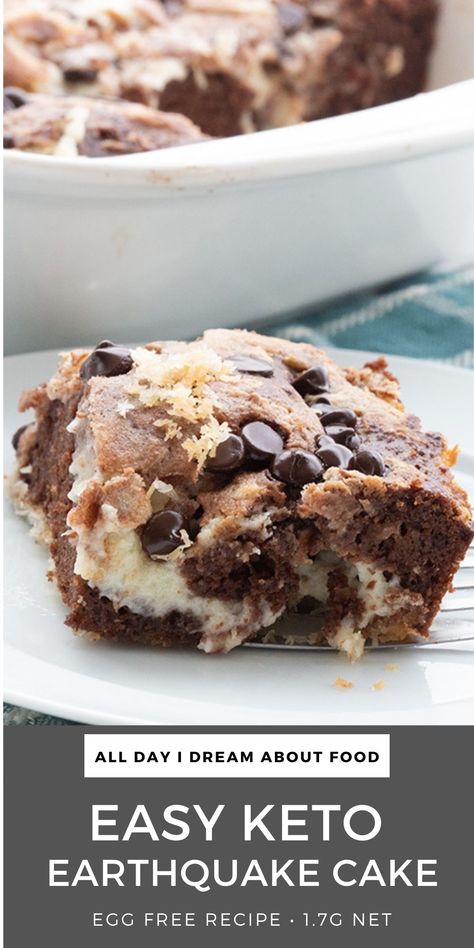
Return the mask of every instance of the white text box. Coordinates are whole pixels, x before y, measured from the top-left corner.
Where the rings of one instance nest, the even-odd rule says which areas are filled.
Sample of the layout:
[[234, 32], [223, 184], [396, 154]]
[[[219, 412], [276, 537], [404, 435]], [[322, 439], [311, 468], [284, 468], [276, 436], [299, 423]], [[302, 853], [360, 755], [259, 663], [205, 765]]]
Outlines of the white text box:
[[390, 776], [390, 738], [388, 734], [207, 734], [85, 734], [84, 739], [84, 776], [93, 778], [114, 777], [159, 777], [164, 778], [189, 777], [310, 777], [331, 778], [378, 777], [386, 778]]

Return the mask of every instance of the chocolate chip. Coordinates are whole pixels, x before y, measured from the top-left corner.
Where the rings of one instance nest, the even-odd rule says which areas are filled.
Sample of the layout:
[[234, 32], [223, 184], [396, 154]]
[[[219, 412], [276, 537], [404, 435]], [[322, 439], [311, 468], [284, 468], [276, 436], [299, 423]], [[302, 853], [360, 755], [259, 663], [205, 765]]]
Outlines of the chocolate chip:
[[355, 428], [357, 424], [357, 416], [351, 409], [345, 408], [340, 408], [332, 407], [331, 411], [325, 413], [322, 423], [325, 427], [329, 425], [343, 425], [350, 428]]
[[361, 443], [361, 438], [357, 434], [353, 434], [352, 437], [348, 438], [346, 442], [345, 441], [345, 446], [354, 452], [360, 447]]
[[315, 410], [319, 417], [321, 417], [326, 414], [330, 411], [332, 411], [333, 406], [329, 403], [321, 402], [317, 402], [310, 405]]
[[65, 81], [73, 83], [81, 82], [88, 83], [95, 81], [98, 74], [98, 70], [91, 68], [67, 68], [63, 70], [63, 76]]
[[301, 396], [321, 394], [329, 390], [329, 380], [327, 371], [324, 366], [315, 365], [301, 374], [294, 380], [293, 385]]
[[144, 551], [150, 558], [167, 555], [182, 545], [183, 541], [181, 536], [180, 531], [184, 529], [184, 521], [182, 516], [179, 512], [167, 509], [153, 514], [144, 527], [141, 537], [142, 546]]
[[242, 373], [262, 375], [262, 376], [269, 377], [274, 374], [273, 366], [269, 363], [263, 360], [244, 354], [238, 354], [225, 357], [228, 361], [232, 362], [236, 369]]
[[287, 35], [292, 35], [300, 30], [304, 25], [306, 21], [306, 13], [303, 7], [296, 3], [288, 2], [282, 2], [277, 5], [278, 14], [283, 31]]
[[241, 433], [245, 446], [247, 455], [251, 460], [266, 461], [272, 460], [277, 455], [281, 453], [283, 446], [283, 441], [280, 435], [270, 425], [259, 421], [251, 422], [244, 426]]
[[12, 445], [15, 451], [17, 450], [21, 436], [26, 429], [27, 429], [28, 425], [24, 425], [20, 427], [14, 434], [11, 440]]
[[[349, 447], [351, 440], [355, 437], [355, 433], [352, 428], [339, 425], [332, 425], [325, 427], [325, 434], [335, 442]], [[324, 416], [321, 421], [324, 425], [325, 418]]]
[[245, 451], [244, 444], [242, 438], [232, 433], [227, 439], [219, 444], [213, 457], [209, 456], [206, 463], [206, 470], [211, 471], [229, 471], [239, 466], [244, 457]]
[[99, 343], [82, 365], [80, 371], [80, 375], [82, 379], [87, 380], [95, 376], [102, 376], [109, 377], [116, 376], [128, 373], [131, 369], [133, 365], [133, 360], [129, 349], [116, 344], [107, 340], [105, 340]]
[[346, 470], [353, 458], [352, 452], [343, 445], [334, 443], [334, 444], [321, 447], [317, 452], [317, 456], [322, 462], [326, 468], [335, 467], [340, 467]]
[[3, 148], [6, 149], [11, 149], [15, 147], [14, 139], [11, 135], [4, 133], [3, 138]]
[[195, 513], [187, 526], [187, 530], [190, 540], [194, 541], [200, 531], [201, 527], [200, 520], [200, 516], [202, 516], [202, 508], [198, 508], [200, 510]]
[[6, 112], [14, 110], [21, 107], [29, 102], [29, 97], [22, 89], [15, 87], [6, 87], [4, 90], [3, 111]]
[[[324, 435], [318, 436], [317, 443], [319, 447], [330, 445], [338, 441], [342, 443], [352, 451], [356, 451], [359, 447], [361, 443], [361, 439], [352, 429], [344, 428], [341, 426], [329, 426], [325, 431]], [[330, 431], [334, 431], [335, 437], [331, 436]]]
[[323, 468], [321, 463], [316, 456], [304, 450], [295, 449], [282, 452], [275, 460], [272, 466], [272, 472], [275, 477], [287, 484], [300, 487], [312, 482], [319, 480], [323, 472]]
[[297, 604], [296, 609], [297, 614], [309, 614], [313, 612], [321, 603], [314, 597], [309, 595], [305, 595]]
[[361, 447], [355, 455], [351, 467], [367, 475], [371, 475], [382, 476], [386, 470], [382, 456], [374, 449], [366, 447]]
[[329, 398], [328, 395], [318, 395], [315, 399], [312, 406], [313, 407], [318, 404], [324, 404], [330, 406], [331, 406], [331, 403]]
[[330, 445], [332, 445], [335, 443], [333, 438], [326, 434], [322, 435], [317, 438], [317, 445], [318, 447], [322, 447]]

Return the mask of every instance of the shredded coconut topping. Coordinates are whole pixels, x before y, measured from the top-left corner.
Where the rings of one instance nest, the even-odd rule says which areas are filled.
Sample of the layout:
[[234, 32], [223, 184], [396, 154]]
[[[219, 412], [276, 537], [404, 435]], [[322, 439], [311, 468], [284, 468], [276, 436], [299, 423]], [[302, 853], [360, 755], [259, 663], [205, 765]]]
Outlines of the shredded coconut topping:
[[221, 381], [228, 381], [236, 377], [230, 363], [224, 362], [219, 355], [209, 348], [203, 347], [189, 347], [184, 352], [162, 354], [142, 348], [131, 350], [135, 367], [130, 384], [127, 389], [129, 394], [137, 396], [144, 406], [153, 407], [164, 401], [170, 406], [173, 414], [189, 422], [194, 422], [206, 420], [213, 405], [207, 386], [210, 382]]
[[217, 449], [218, 445], [227, 439], [231, 433], [229, 426], [226, 422], [219, 423], [214, 416], [210, 416], [208, 421], [201, 428], [199, 437], [194, 436], [183, 442], [183, 446], [186, 450], [190, 460], [195, 460], [198, 465], [198, 470], [202, 468], [208, 456], [214, 457]]
[[182, 542], [179, 546], [169, 553], [165, 554], [148, 554], [151, 560], [156, 561], [174, 561], [181, 560], [184, 555], [184, 551], [188, 548], [193, 545], [191, 540], [186, 530], [182, 528], [179, 533]]
[[180, 437], [181, 430], [176, 422], [170, 419], [166, 418], [167, 419], [158, 419], [153, 422], [154, 427], [161, 428], [165, 428], [165, 441]]
[[135, 367], [127, 390], [128, 394], [136, 396], [143, 405], [151, 407], [164, 403], [172, 417], [156, 420], [153, 425], [165, 428], [165, 440], [179, 438], [182, 434], [181, 422], [201, 425], [199, 433], [188, 438], [182, 443], [190, 460], [196, 461], [199, 469], [203, 466], [208, 455], [213, 455], [218, 445], [230, 435], [230, 428], [226, 422], [219, 423], [213, 412], [218, 403], [215, 395], [208, 387], [210, 383], [218, 381], [232, 381], [238, 377], [230, 363], [226, 362], [213, 350], [203, 346], [189, 348], [183, 352], [163, 354], [140, 348], [131, 351]]
[[121, 417], [125, 418], [129, 411], [133, 410], [134, 406], [132, 402], [126, 399], [118, 400], [116, 411]]

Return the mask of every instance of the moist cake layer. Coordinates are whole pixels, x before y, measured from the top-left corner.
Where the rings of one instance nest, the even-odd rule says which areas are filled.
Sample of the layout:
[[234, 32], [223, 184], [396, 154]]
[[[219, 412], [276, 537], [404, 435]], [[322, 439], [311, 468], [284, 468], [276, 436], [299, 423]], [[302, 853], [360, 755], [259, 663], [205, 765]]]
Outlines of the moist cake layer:
[[[313, 642], [327, 641], [358, 658], [366, 639], [401, 640], [427, 631], [473, 534], [467, 498], [448, 470], [457, 456], [440, 434], [422, 432], [419, 420], [403, 410], [396, 380], [381, 358], [360, 370], [339, 368], [319, 349], [242, 331], [213, 330], [191, 343], [155, 343], [131, 350], [105, 340], [91, 352], [66, 353], [50, 383], [23, 394], [21, 408], [34, 407], [37, 420], [17, 435], [18, 469], [12, 489], [20, 510], [43, 524], [43, 537], [49, 543], [54, 567], [51, 571], [70, 610], [67, 622], [78, 632], [156, 644], [191, 644], [208, 651], [227, 651], [250, 637], [263, 634]], [[286, 615], [283, 634], [272, 625]]]
[[422, 89], [437, 7], [435, 0], [228, 0], [17, 0], [7, 0], [5, 23], [5, 83], [31, 92], [116, 97], [187, 116], [208, 135], [222, 136], [285, 125], [364, 108], [412, 95]]

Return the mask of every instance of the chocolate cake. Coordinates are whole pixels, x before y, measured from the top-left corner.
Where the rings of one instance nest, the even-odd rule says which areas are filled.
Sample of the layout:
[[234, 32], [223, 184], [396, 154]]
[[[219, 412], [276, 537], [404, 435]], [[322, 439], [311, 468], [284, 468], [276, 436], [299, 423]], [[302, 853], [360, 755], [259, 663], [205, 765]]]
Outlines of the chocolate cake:
[[104, 157], [153, 150], [200, 141], [206, 138], [192, 122], [183, 115], [158, 111], [139, 104], [81, 96], [54, 96], [26, 93], [16, 87], [7, 87], [4, 92], [4, 147], [68, 157], [79, 155], [90, 157]]
[[[37, 418], [14, 435], [18, 466], [10, 486], [18, 511], [33, 522], [35, 535], [50, 547], [51, 573], [68, 608], [67, 624], [77, 633], [155, 645], [191, 645], [208, 652], [227, 651], [250, 638], [262, 635], [317, 644], [326, 642], [358, 658], [366, 640], [401, 641], [427, 632], [474, 533], [467, 498], [449, 471], [457, 456], [441, 434], [424, 432], [417, 417], [404, 412], [397, 382], [382, 357], [360, 369], [340, 369], [322, 350], [244, 331], [211, 330], [191, 343], [155, 343], [131, 349], [105, 339], [91, 351], [75, 351], [62, 355], [56, 375], [47, 383], [22, 394], [20, 409], [33, 408]], [[284, 633], [274, 623], [286, 615]]]
[[286, 125], [361, 109], [413, 95], [423, 87], [438, 4], [433, 0], [181, 0], [7, 0], [5, 23], [5, 83], [31, 92], [115, 97], [186, 115], [210, 136], [225, 136]]

